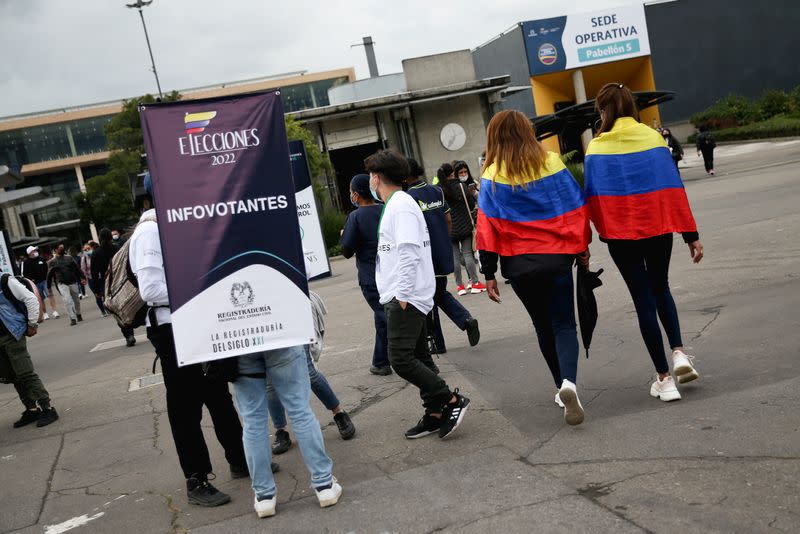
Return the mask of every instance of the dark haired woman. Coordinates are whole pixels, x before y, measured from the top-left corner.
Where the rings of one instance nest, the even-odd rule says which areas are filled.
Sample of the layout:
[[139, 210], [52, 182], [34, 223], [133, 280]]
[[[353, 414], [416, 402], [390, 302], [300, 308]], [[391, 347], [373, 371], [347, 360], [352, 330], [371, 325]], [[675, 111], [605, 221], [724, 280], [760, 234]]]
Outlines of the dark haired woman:
[[584, 418], [584, 412], [578, 397], [576, 382], [578, 355], [579, 351], [575, 318], [572, 267], [578, 256], [582, 264], [588, 265], [588, 245], [591, 235], [583, 192], [557, 154], [546, 151], [538, 141], [528, 118], [520, 111], [501, 111], [492, 118], [487, 129], [487, 148], [479, 199], [478, 230], [478, 247], [490, 299], [500, 303], [499, 290], [495, 276], [499, 257], [501, 273], [510, 280], [512, 288], [524, 305], [534, 325], [541, 350], [558, 389], [555, 402], [564, 409], [565, 421], [571, 425], [580, 424]]
[[585, 161], [585, 187], [591, 218], [602, 240], [608, 243], [610, 255], [622, 274], [634, 302], [642, 335], [646, 346], [658, 374], [649, 393], [665, 402], [681, 398], [669, 369], [659, 323], [660, 318], [672, 350], [673, 371], [680, 384], [700, 377], [693, 365], [693, 357], [684, 353], [677, 311], [668, 283], [668, 273], [673, 243], [672, 233], [681, 233], [695, 264], [703, 258], [703, 249], [683, 185], [666, 142], [660, 134], [637, 120], [638, 112], [632, 92], [622, 84], [606, 84], [596, 96], [596, 106], [602, 121], [598, 134], [588, 146]]
[[[451, 238], [454, 260], [454, 274], [458, 295], [462, 296], [468, 293], [480, 293], [486, 290], [485, 286], [479, 282], [475, 260], [475, 251], [472, 245], [473, 232], [475, 231], [475, 225], [472, 213], [476, 206], [476, 200], [470, 192], [468, 187], [457, 178], [454, 167], [445, 162], [436, 173], [444, 193], [445, 199], [449, 207], [452, 221]], [[461, 265], [465, 266], [468, 278], [466, 286], [462, 277]]]

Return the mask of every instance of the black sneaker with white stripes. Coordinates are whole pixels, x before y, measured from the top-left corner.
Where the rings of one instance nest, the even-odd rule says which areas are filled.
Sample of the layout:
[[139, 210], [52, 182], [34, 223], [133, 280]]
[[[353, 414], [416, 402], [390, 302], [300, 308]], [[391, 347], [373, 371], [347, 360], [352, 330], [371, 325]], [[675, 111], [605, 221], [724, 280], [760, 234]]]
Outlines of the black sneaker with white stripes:
[[452, 392], [456, 398], [456, 402], [447, 404], [443, 407], [442, 416], [442, 422], [439, 431], [439, 436], [442, 440], [452, 434], [458, 427], [461, 423], [465, 415], [470, 402], [469, 398], [459, 394], [459, 389], [457, 388]]
[[405, 432], [405, 437], [408, 439], [416, 439], [438, 432], [441, 426], [441, 419], [432, 416], [426, 413], [419, 421], [416, 425]]

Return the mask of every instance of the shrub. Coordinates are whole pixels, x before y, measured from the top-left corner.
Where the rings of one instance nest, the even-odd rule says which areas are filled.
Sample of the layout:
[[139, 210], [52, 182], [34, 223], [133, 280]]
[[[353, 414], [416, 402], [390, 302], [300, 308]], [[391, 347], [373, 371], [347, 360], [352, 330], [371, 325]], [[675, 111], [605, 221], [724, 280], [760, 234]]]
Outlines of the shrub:
[[779, 90], [769, 90], [764, 92], [756, 103], [761, 120], [769, 119], [785, 112], [789, 112], [789, 105], [790, 99], [788, 94]]
[[582, 163], [577, 161], [578, 151], [571, 151], [562, 155], [561, 158], [567, 168], [582, 189], [584, 186], [584, 167]]
[[744, 125], [759, 119], [759, 111], [757, 106], [753, 104], [744, 96], [735, 94], [730, 94], [705, 110], [695, 114], [690, 117], [690, 122], [697, 127], [705, 125], [712, 129], [721, 129]]
[[[720, 130], [714, 132], [716, 141], [727, 141], [770, 138], [800, 136], [800, 117], [777, 116], [764, 121], [754, 123], [739, 127]], [[690, 137], [690, 142], [694, 142], [696, 136]]]
[[325, 243], [330, 255], [332, 250], [338, 248], [340, 254], [341, 248], [339, 247], [340, 233], [343, 228], [348, 214], [333, 210], [328, 210], [320, 213], [320, 222]]
[[794, 116], [800, 118], [800, 85], [793, 88], [793, 90], [789, 92], [787, 102], [787, 112], [790, 116]]

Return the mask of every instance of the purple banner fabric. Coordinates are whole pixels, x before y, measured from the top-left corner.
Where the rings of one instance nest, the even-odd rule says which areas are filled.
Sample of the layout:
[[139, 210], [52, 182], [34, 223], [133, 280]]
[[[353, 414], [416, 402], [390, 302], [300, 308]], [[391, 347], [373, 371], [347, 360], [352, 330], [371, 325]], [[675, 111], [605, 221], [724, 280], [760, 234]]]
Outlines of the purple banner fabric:
[[281, 101], [277, 91], [263, 94], [142, 106], [140, 112], [162, 248], [179, 365], [183, 365], [311, 342], [314, 336], [298, 218]]

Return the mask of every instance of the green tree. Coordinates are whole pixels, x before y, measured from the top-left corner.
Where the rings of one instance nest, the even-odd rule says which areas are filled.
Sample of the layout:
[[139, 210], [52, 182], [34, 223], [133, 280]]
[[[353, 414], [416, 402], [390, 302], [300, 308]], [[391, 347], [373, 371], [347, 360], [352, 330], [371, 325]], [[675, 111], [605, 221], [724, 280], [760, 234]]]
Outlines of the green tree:
[[317, 202], [321, 210], [323, 206], [329, 206], [330, 202], [325, 193], [325, 186], [318, 180], [324, 173], [333, 174], [334, 172], [333, 166], [327, 153], [323, 153], [319, 148], [312, 134], [297, 121], [293, 117], [286, 115], [285, 121], [287, 136], [288, 140], [302, 140], [304, 144], [309, 164], [312, 180], [312, 184]]
[[[86, 183], [86, 193], [77, 194], [76, 200], [81, 219], [85, 223], [93, 222], [99, 227], [125, 226], [135, 219], [135, 215], [129, 183], [129, 176], [138, 174], [143, 171], [141, 155], [145, 151], [138, 109], [139, 104], [148, 104], [156, 102], [156, 98], [149, 94], [123, 102], [123, 109], [105, 126], [107, 148], [111, 153], [108, 160], [108, 172], [90, 179]], [[164, 101], [174, 101], [180, 98], [180, 94], [174, 91], [164, 97]]]

